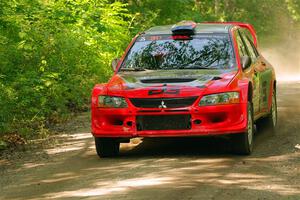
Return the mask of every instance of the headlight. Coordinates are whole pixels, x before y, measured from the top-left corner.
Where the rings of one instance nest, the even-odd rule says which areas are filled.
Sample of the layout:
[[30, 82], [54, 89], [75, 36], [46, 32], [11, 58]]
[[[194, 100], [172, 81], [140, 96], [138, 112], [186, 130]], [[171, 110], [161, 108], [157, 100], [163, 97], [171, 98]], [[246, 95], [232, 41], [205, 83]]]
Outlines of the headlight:
[[240, 97], [239, 92], [228, 92], [226, 93], [221, 93], [217, 94], [207, 95], [203, 97], [202, 98], [199, 104], [199, 106], [215, 105], [226, 104], [230, 104], [239, 103], [240, 101]]
[[125, 98], [120, 97], [106, 96], [99, 96], [98, 99], [98, 105], [99, 107], [108, 108], [125, 108], [129, 106], [127, 104]]

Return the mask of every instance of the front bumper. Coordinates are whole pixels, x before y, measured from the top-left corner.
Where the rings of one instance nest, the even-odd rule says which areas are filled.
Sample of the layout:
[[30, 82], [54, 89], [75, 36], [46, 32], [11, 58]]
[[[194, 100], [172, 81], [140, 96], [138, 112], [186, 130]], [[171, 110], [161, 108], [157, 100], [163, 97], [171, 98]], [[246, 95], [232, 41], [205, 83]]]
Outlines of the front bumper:
[[[247, 104], [241, 103], [237, 104], [211, 106], [168, 109], [159, 109], [161, 108], [149, 109], [128, 108], [120, 109], [96, 108], [92, 108], [92, 134], [96, 137], [119, 137], [123, 138], [144, 137], [174, 137], [197, 136], [222, 135], [245, 132], [247, 124]], [[190, 125], [189, 129], [183, 130], [138, 130], [137, 119], [138, 116], [146, 116], [171, 115], [190, 115]]]

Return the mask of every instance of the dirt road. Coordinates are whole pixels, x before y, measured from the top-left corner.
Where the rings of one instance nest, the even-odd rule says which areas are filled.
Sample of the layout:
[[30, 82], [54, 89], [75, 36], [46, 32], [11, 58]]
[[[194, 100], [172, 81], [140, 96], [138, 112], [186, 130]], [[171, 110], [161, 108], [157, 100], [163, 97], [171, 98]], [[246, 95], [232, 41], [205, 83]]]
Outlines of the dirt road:
[[61, 143], [52, 148], [30, 152], [25, 152], [21, 157], [10, 160], [0, 160], [0, 199], [121, 199], [220, 199], [224, 200], [241, 199], [300, 199], [300, 151], [295, 148], [295, 144], [300, 144], [300, 83], [280, 84], [278, 93], [279, 115], [279, 126], [275, 136], [266, 129], [255, 135], [255, 150], [252, 156], [246, 157], [230, 155], [230, 144], [224, 139], [199, 138], [195, 139], [154, 139], [141, 141], [136, 139], [130, 145], [122, 145], [121, 154], [118, 158], [108, 159], [99, 159], [95, 152], [93, 139], [89, 133], [88, 120], [75, 124], [77, 128], [68, 137], [64, 135]]

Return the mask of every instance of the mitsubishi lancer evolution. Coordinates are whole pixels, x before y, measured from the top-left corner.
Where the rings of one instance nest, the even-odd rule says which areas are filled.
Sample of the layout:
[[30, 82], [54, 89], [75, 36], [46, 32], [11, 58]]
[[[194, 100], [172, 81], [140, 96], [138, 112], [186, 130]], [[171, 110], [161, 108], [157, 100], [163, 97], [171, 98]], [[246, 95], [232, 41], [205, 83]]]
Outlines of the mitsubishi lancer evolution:
[[114, 74], [107, 83], [97, 84], [92, 91], [91, 112], [91, 129], [94, 137], [97, 154], [101, 157], [116, 156], [119, 152], [120, 142], [129, 142], [130, 138], [141, 137], [184, 137], [217, 136], [225, 135], [230, 138], [233, 150], [238, 154], [249, 155], [253, 150], [253, 140], [255, 124], [258, 120], [263, 120], [262, 126], [269, 126], [273, 131], [277, 124], [276, 78], [274, 69], [259, 51], [256, 33], [252, 25], [245, 23], [236, 22], [218, 23], [197, 23], [190, 21], [184, 21], [177, 24], [154, 27], [134, 37], [121, 59], [115, 59], [112, 63]]

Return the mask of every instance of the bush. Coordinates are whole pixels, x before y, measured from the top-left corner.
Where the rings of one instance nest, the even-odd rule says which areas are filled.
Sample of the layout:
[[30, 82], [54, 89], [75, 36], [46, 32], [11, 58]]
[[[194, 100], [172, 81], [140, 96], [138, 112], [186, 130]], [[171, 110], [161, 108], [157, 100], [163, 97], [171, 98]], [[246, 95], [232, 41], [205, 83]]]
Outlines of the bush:
[[129, 23], [131, 16], [126, 9], [126, 5], [119, 2], [110, 4], [105, 0], [95, 0], [92, 4], [87, 1], [76, 0], [72, 1], [59, 0], [55, 1], [25, 1], [2, 1], [0, 15], [0, 92], [0, 133], [18, 133], [26, 137], [32, 137], [50, 123], [59, 121], [71, 112], [85, 110], [88, 106], [91, 88], [96, 82], [105, 82], [111, 73], [110, 66], [110, 60], [116, 56], [120, 55], [131, 37], [129, 33]]

